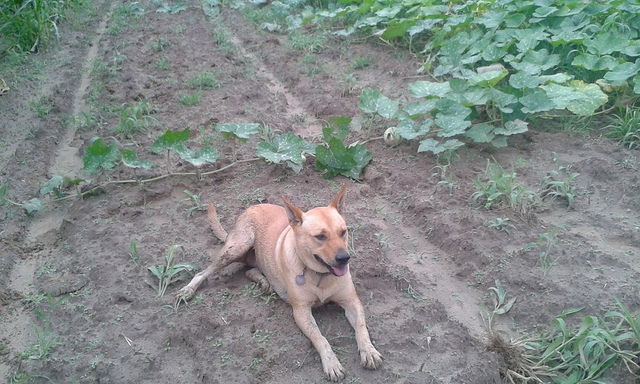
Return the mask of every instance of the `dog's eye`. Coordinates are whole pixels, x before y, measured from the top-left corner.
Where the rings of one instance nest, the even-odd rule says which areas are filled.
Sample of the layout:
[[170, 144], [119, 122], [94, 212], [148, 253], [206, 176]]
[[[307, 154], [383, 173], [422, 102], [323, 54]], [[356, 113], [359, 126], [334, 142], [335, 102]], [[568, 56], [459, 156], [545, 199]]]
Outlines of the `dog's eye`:
[[321, 241], [325, 241], [326, 239], [326, 235], [322, 234], [318, 234], [320, 235], [313, 236], [318, 240]]
[[343, 230], [340, 235], [340, 237], [345, 237], [347, 233], [347, 231], [345, 230]]

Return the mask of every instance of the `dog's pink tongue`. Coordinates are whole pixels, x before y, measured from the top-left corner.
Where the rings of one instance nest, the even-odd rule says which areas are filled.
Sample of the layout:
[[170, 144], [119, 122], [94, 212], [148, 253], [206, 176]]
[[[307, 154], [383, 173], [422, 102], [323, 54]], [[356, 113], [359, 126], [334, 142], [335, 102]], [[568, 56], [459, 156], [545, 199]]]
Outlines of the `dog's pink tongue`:
[[348, 265], [344, 265], [346, 266], [336, 267], [332, 267], [332, 270], [333, 274], [339, 277], [345, 275], [348, 271]]

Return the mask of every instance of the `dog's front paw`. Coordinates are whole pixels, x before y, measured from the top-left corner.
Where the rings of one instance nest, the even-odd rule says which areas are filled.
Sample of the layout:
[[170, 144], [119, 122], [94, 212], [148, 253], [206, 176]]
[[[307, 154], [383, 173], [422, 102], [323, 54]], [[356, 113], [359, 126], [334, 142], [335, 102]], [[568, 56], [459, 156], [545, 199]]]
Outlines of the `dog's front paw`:
[[333, 356], [328, 363], [323, 363], [324, 372], [328, 380], [335, 382], [341, 381], [346, 376], [346, 371], [344, 368], [335, 356]]
[[361, 358], [361, 365], [366, 368], [375, 370], [382, 364], [383, 356], [372, 346], [368, 349], [360, 352]]
[[176, 293], [176, 298], [179, 300], [189, 301], [194, 295], [194, 289], [188, 286], [186, 286], [182, 288]]

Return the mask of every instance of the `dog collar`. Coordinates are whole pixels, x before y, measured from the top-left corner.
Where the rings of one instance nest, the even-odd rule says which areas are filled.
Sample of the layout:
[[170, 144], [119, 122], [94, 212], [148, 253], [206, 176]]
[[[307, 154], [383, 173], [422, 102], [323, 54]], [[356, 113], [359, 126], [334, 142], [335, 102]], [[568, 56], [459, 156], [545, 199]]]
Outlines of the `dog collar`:
[[[306, 265], [301, 274], [297, 275], [296, 274], [295, 280], [296, 284], [300, 286], [303, 286], [306, 282], [306, 278], [305, 276], [307, 268]], [[323, 273], [321, 274], [317, 272], [315, 273], [320, 276], [319, 277], [316, 287], [319, 287], [321, 283], [325, 276], [329, 274], [330, 273]]]

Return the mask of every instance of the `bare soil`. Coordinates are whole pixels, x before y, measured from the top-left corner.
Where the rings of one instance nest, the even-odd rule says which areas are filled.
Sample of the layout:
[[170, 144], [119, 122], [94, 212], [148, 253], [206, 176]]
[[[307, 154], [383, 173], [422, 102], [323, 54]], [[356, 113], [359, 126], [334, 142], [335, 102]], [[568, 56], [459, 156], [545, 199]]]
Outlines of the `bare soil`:
[[[341, 177], [326, 181], [309, 159], [301, 173], [262, 161], [242, 163], [200, 180], [192, 176], [173, 176], [151, 183], [110, 185], [85, 198], [46, 204], [44, 212], [26, 215], [20, 207], [4, 205], [0, 225], [0, 379], [33, 376], [32, 383], [314, 383], [324, 381], [319, 356], [293, 321], [291, 308], [281, 300], [261, 296], [240, 271], [230, 271], [202, 285], [194, 301], [173, 311], [173, 296], [183, 283], [172, 284], [162, 299], [148, 267], [162, 264], [171, 244], [181, 245], [175, 260], [206, 266], [219, 247], [201, 210], [188, 214], [187, 190], [216, 205], [224, 227], [230, 228], [238, 214], [249, 205], [266, 202], [280, 205], [282, 195], [304, 210], [329, 203], [341, 183], [347, 183], [347, 220], [353, 242], [351, 272], [365, 308], [372, 339], [386, 360], [377, 372], [361, 368], [353, 332], [339, 307], [330, 304], [314, 311], [318, 324], [348, 371], [346, 382], [381, 383], [499, 383], [503, 355], [487, 349], [489, 335], [480, 315], [483, 303], [492, 306], [487, 289], [500, 280], [509, 298], [518, 297], [511, 311], [495, 319], [494, 330], [508, 339], [547, 328], [553, 317], [570, 308], [587, 307], [569, 319], [579, 321], [585, 314], [601, 316], [615, 308], [615, 296], [636, 314], [639, 308], [640, 200], [638, 151], [627, 151], [595, 133], [577, 138], [553, 132], [542, 119], [527, 133], [509, 139], [509, 147], [497, 150], [481, 145], [462, 147], [449, 163], [416, 152], [417, 142], [391, 147], [376, 139], [365, 144], [374, 156], [358, 183]], [[98, 5], [92, 15], [60, 23], [61, 40], [42, 53], [34, 54], [18, 69], [1, 75], [11, 89], [0, 97], [0, 184], [8, 186], [10, 200], [27, 201], [37, 196], [42, 183], [57, 175], [92, 179], [91, 184], [135, 178], [132, 170], [121, 166], [97, 176], [81, 174], [83, 150], [96, 135], [111, 143], [119, 117], [108, 110], [147, 99], [158, 122], [130, 138], [116, 137], [120, 149], [131, 148], [158, 166], [135, 176], [148, 178], [165, 173], [164, 158], [149, 151], [153, 141], [165, 131], [191, 127], [192, 142], [213, 145], [223, 156], [205, 172], [231, 164], [232, 147], [214, 131], [215, 123], [261, 123], [319, 144], [324, 121], [336, 115], [363, 119], [357, 105], [363, 88], [372, 87], [393, 98], [410, 98], [406, 90], [420, 64], [411, 54], [371, 39], [327, 35], [320, 49], [304, 51], [295, 48], [287, 35], [268, 32], [237, 10], [225, 8], [213, 19], [194, 2], [179, 13], [158, 13], [152, 1], [143, 0], [144, 15], [120, 21], [113, 12], [121, 3]], [[518, 183], [537, 191], [543, 178], [560, 165], [580, 174], [575, 180], [577, 193], [573, 207], [549, 199], [527, 216], [507, 208], [484, 210], [471, 207], [475, 179], [483, 179], [487, 158], [516, 173]], [[190, 77], [207, 71], [217, 74], [221, 86], [202, 90], [200, 103], [191, 107], [180, 104], [180, 94], [195, 92], [186, 85]], [[61, 344], [41, 359], [23, 358], [45, 328], [44, 316]], [[549, 252], [554, 265], [547, 272], [541, 266], [539, 249], [525, 250], [526, 246], [554, 230], [558, 239]], [[98, 116], [97, 127], [77, 131], [68, 119], [83, 112]], [[239, 159], [253, 159], [258, 137], [237, 145]], [[348, 142], [379, 136], [386, 127], [375, 125], [372, 132], [366, 129], [350, 134]], [[629, 384], [633, 379], [623, 366], [615, 366], [610, 381]], [[172, 157], [172, 172], [193, 172], [189, 164]], [[32, 105], [41, 99], [52, 109], [39, 118]], [[509, 218], [509, 232], [490, 227], [497, 218]], [[53, 301], [65, 297], [58, 306], [33, 300], [49, 292]], [[368, 66], [355, 69], [355, 58], [371, 59]], [[130, 243], [136, 243], [139, 260], [131, 258]], [[109, 70], [96, 72], [96, 58]], [[313, 26], [305, 26], [306, 33], [318, 33]], [[158, 49], [159, 38], [169, 43]]]

